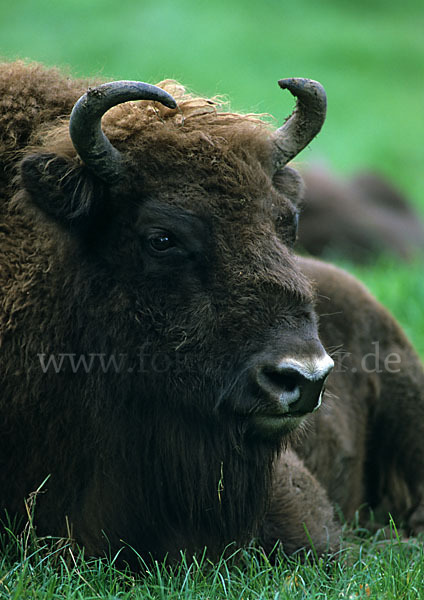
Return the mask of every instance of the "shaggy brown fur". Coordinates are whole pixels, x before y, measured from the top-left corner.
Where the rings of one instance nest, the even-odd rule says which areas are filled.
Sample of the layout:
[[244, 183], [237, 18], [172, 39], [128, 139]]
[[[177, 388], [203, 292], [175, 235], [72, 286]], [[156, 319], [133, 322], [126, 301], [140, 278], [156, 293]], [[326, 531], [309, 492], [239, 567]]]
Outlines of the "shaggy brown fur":
[[406, 261], [411, 259], [424, 250], [424, 226], [408, 200], [383, 176], [370, 172], [362, 172], [349, 179], [339, 178], [324, 168], [315, 166], [304, 169], [302, 173], [306, 186], [306, 191], [299, 226], [299, 246], [314, 256], [326, 257], [341, 256], [357, 262], [369, 262], [382, 253], [393, 255]]
[[[297, 258], [291, 250], [295, 238], [296, 206], [301, 187], [297, 175], [287, 167], [272, 177], [268, 127], [255, 117], [221, 113], [212, 101], [192, 98], [171, 82], [165, 82], [180, 106], [174, 111], [150, 102], [130, 103], [114, 108], [104, 117], [104, 128], [114, 145], [125, 154], [128, 174], [122, 185], [107, 187], [82, 165], [69, 142], [65, 117], [87, 82], [66, 80], [56, 72], [17, 63], [0, 67], [0, 128], [4, 182], [0, 199], [0, 376], [0, 506], [12, 514], [23, 515], [23, 499], [50, 475], [36, 508], [38, 533], [65, 534], [67, 516], [76, 538], [92, 554], [118, 550], [123, 540], [143, 556], [179, 558], [179, 550], [200, 551], [205, 545], [215, 557], [230, 543], [244, 544], [256, 534], [267, 550], [279, 539], [287, 553], [310, 545], [310, 538], [319, 553], [337, 546], [338, 527], [332, 513], [337, 503], [349, 518], [365, 501], [393, 512], [415, 532], [423, 528], [424, 438], [423, 370], [410, 345], [394, 321], [354, 279], [329, 265]], [[305, 420], [298, 433], [260, 431], [251, 420], [271, 403], [252, 387], [252, 369], [262, 357], [283, 353], [300, 356], [320, 350], [313, 302], [321, 316], [320, 336], [339, 362], [330, 378], [322, 409]], [[171, 232], [179, 242], [170, 253], [158, 257], [149, 245], [152, 227]], [[378, 362], [372, 369], [363, 358], [375, 349], [378, 343]], [[10, 178], [16, 165], [20, 170], [12, 197]]]

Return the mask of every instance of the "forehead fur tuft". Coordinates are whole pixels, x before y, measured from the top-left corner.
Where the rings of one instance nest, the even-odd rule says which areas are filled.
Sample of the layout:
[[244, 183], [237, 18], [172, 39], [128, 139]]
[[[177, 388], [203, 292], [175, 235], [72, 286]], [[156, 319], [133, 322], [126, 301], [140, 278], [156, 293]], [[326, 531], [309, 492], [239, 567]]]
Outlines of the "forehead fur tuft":
[[[270, 129], [261, 115], [236, 113], [229, 111], [229, 104], [223, 97], [217, 96], [210, 98], [199, 97], [188, 92], [185, 87], [173, 80], [166, 80], [156, 84], [173, 96], [177, 103], [177, 109], [171, 109], [157, 102], [149, 101], [136, 101], [117, 106], [106, 115], [105, 121], [112, 120], [121, 125], [123, 135], [126, 123], [130, 124], [130, 131], [136, 130], [144, 124], [162, 123], [186, 130], [192, 130], [201, 127], [206, 129], [207, 125], [213, 128], [226, 127], [241, 123], [252, 128]], [[137, 122], [132, 121], [131, 115], [138, 116]], [[136, 113], [138, 109], [142, 111], [142, 116]]]
[[[149, 101], [131, 101], [114, 107], [105, 114], [102, 121], [102, 127], [112, 143], [120, 150], [125, 152], [148, 155], [158, 166], [167, 163], [169, 168], [170, 154], [179, 155], [184, 154], [186, 161], [196, 162], [196, 157], [204, 162], [208, 160], [214, 162], [235, 153], [249, 162], [253, 161], [268, 165], [270, 159], [269, 144], [270, 124], [260, 115], [229, 112], [227, 103], [220, 97], [202, 98], [187, 92], [183, 86], [172, 80], [165, 80], [157, 85], [172, 94], [177, 103], [177, 109], [170, 109], [157, 102]], [[72, 158], [76, 155], [69, 137], [68, 129], [69, 121], [65, 120], [57, 127], [46, 130], [41, 150]]]

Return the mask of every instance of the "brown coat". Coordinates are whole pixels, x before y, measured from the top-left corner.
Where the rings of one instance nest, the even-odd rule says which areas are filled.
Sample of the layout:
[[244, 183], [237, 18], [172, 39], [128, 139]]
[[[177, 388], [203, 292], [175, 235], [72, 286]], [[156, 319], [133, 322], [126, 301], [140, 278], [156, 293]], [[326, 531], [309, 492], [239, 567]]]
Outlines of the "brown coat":
[[[301, 184], [295, 172], [286, 166], [272, 175], [268, 126], [255, 117], [222, 112], [212, 101], [191, 97], [170, 81], [163, 84], [178, 100], [178, 111], [151, 102], [131, 103], [113, 108], [103, 119], [108, 136], [126, 158], [126, 178], [117, 185], [107, 185], [81, 163], [68, 137], [66, 116], [88, 82], [66, 79], [56, 71], [15, 63], [0, 67], [0, 156], [3, 180], [0, 195], [0, 505], [11, 514], [24, 515], [23, 499], [48, 477], [36, 506], [36, 523], [40, 534], [65, 535], [67, 516], [77, 540], [94, 554], [118, 550], [123, 540], [144, 556], [178, 558], [181, 547], [195, 553], [206, 545], [214, 557], [233, 541], [243, 545], [256, 534], [268, 550], [279, 539], [287, 553], [309, 545], [302, 522], [306, 523], [317, 552], [337, 546], [338, 526], [332, 514], [336, 502], [349, 518], [365, 501], [400, 516], [413, 531], [420, 531], [424, 481], [423, 422], [423, 368], [395, 321], [352, 277], [326, 264], [297, 258], [292, 250]], [[309, 359], [325, 361], [317, 327], [317, 314], [321, 339], [336, 361], [320, 410], [305, 416], [315, 405], [281, 418], [279, 399], [293, 397], [306, 383], [315, 389], [316, 368], [309, 381], [303, 374]], [[280, 370], [281, 358], [302, 361], [300, 373], [293, 366]]]

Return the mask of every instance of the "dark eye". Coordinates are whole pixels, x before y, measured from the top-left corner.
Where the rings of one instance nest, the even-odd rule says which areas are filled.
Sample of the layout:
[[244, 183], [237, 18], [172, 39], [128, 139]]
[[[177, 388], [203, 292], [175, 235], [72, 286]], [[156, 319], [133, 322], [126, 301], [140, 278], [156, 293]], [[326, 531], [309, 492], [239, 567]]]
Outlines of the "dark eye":
[[149, 237], [148, 242], [151, 249], [156, 253], [164, 252], [175, 246], [175, 243], [171, 234], [164, 232], [162, 233], [158, 233], [153, 235]]

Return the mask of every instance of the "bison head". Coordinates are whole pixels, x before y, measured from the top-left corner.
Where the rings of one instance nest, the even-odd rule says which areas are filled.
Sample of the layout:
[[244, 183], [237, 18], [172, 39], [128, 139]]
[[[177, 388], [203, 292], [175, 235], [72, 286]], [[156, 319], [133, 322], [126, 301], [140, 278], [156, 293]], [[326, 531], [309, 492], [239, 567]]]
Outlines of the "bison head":
[[[107, 371], [99, 363], [77, 378], [64, 367], [60, 392], [74, 403], [75, 410], [85, 410], [95, 438], [102, 441], [86, 501], [101, 494], [105, 517], [99, 520], [99, 529], [114, 530], [138, 547], [150, 552], [169, 551], [170, 546], [197, 547], [202, 544], [219, 547], [229, 541], [250, 535], [266, 503], [264, 480], [269, 481], [269, 466], [285, 435], [319, 406], [324, 382], [333, 364], [318, 339], [313, 290], [299, 268], [292, 249], [296, 236], [301, 179], [287, 164], [320, 131], [325, 115], [325, 93], [318, 83], [300, 78], [279, 81], [298, 98], [297, 107], [285, 124], [273, 134], [259, 118], [217, 111], [213, 103], [185, 96], [176, 88], [178, 103], [164, 89], [137, 82], [110, 82], [88, 92], [76, 103], [69, 122], [73, 147], [63, 137], [50, 135], [41, 151], [22, 160], [21, 185], [47, 219], [52, 248], [47, 277], [64, 303], [59, 323], [46, 346], [53, 352], [61, 351], [119, 357]], [[127, 511], [119, 511], [123, 522], [108, 529], [106, 521], [117, 501], [114, 494], [137, 515], [128, 527]], [[113, 471], [114, 477], [102, 483], [102, 473]]]

